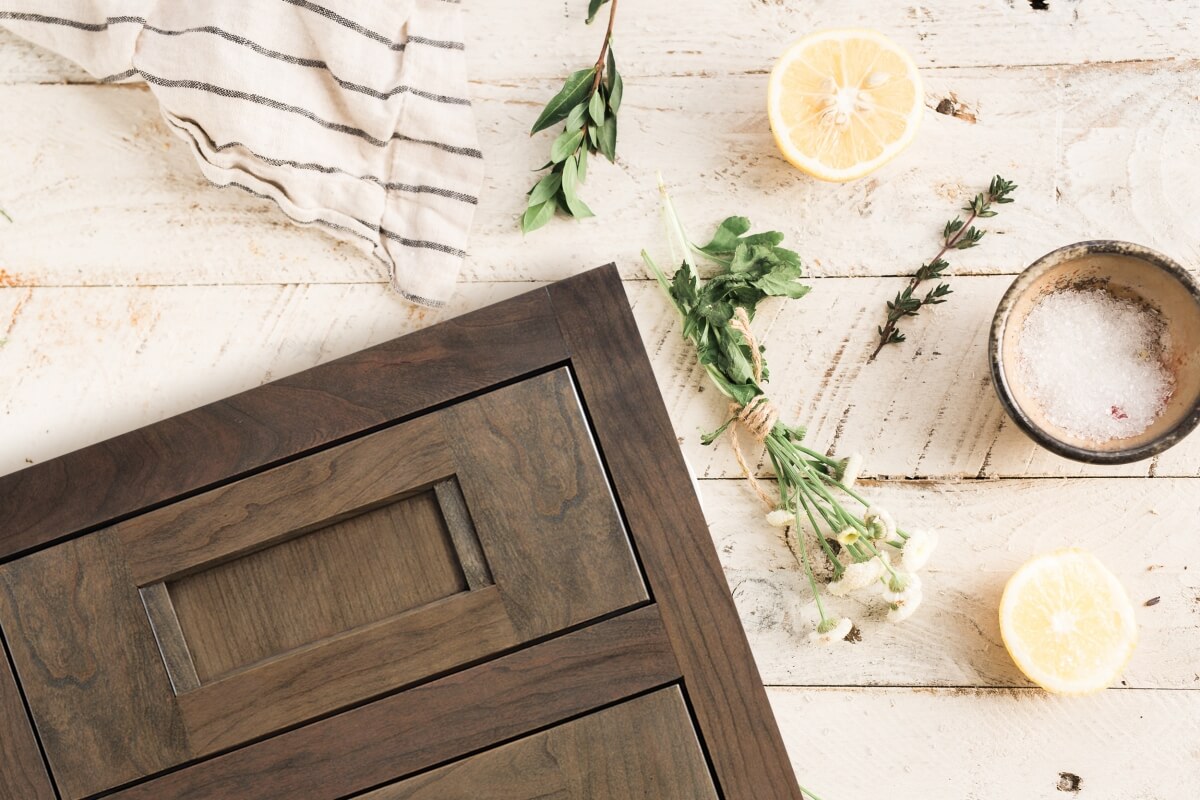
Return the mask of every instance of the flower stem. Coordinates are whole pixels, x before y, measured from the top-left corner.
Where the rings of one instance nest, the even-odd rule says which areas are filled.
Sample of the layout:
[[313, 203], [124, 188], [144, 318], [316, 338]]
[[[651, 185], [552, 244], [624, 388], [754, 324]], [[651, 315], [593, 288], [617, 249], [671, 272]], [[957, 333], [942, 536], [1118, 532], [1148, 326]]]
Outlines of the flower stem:
[[[802, 540], [799, 548], [802, 560], [814, 599], [816, 603], [822, 625], [826, 620], [826, 616], [820, 599], [820, 595], [807, 553], [807, 549]], [[815, 522], [806, 502], [801, 494], [801, 502], [810, 521], [815, 526]], [[799, 512], [797, 511], [795, 517], [797, 525], [797, 529], [799, 529]]]
[[803, 786], [799, 786], [803, 796], [804, 795], [807, 795], [810, 800], [822, 800], [819, 797]]

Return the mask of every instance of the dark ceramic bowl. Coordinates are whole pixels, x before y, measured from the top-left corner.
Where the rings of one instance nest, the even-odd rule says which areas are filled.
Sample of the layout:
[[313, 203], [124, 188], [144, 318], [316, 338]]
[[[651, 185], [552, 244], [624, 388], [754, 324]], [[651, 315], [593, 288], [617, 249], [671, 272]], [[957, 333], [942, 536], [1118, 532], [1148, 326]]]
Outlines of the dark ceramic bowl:
[[[992, 379], [1002, 406], [1016, 424], [1046, 450], [1070, 459], [1095, 464], [1121, 464], [1149, 458], [1178, 443], [1200, 423], [1200, 288], [1194, 278], [1175, 261], [1153, 250], [1132, 243], [1096, 239], [1069, 245], [1044, 255], [1019, 275], [1000, 301], [991, 328], [989, 356]], [[1023, 387], [1016, 364], [1016, 346], [1025, 320], [1037, 299], [1045, 294], [1078, 285], [1099, 286], [1117, 296], [1138, 300], [1159, 311], [1167, 326], [1171, 343], [1165, 364], [1175, 377], [1175, 390], [1161, 415], [1142, 434], [1100, 442], [1081, 439], [1051, 423]]]

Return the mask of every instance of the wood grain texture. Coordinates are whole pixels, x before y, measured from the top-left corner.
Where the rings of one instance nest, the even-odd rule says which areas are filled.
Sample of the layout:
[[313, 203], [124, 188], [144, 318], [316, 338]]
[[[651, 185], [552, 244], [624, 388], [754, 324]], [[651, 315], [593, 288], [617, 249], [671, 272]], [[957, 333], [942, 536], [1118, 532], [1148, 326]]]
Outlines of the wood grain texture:
[[[468, 590], [432, 491], [426, 491], [168, 583], [171, 596], [201, 682], [209, 682], [238, 668]], [[292, 488], [291, 505], [300, 505], [299, 490]]]
[[[656, 607], [645, 607], [514, 653], [215, 758], [111, 795], [122, 800], [189, 800], [252, 797], [256, 800], [325, 800], [367, 790], [494, 743], [528, 734], [552, 723], [675, 681], [680, 674]], [[480, 699], [478, 686], [488, 686], [488, 697]]]
[[162, 700], [173, 694], [139, 596], [126, 571], [119, 541], [109, 532], [102, 532], [0, 567], [0, 619], [57, 784], [64, 797], [74, 800], [178, 762], [188, 754], [184, 726], [173, 704]]
[[10, 668], [6, 649], [0, 647], [0, 766], [0, 800], [57, 800], [57, 795], [48, 774], [16, 682]]
[[[332, 527], [334, 540], [361, 530], [363, 515], [370, 509], [410, 493], [454, 472], [454, 466], [436, 419], [420, 418], [318, 453], [130, 519], [114, 527], [130, 556], [130, 569], [139, 585], [184, 575], [304, 533]], [[304, 557], [305, 544], [294, 544], [262, 559]], [[308, 548], [331, 540], [328, 534], [309, 540]], [[403, 459], [394, 457], [398, 447], [409, 451]], [[387, 518], [371, 515], [370, 521], [382, 521]], [[187, 585], [180, 586], [186, 601]], [[162, 470], [173, 469], [169, 460]]]
[[[747, 69], [748, 64], [770, 63], [790, 41], [812, 30], [834, 27], [871, 27], [896, 37], [921, 67], [975, 65], [993, 67], [1200, 57], [1200, 48], [1188, 33], [1200, 18], [1200, 12], [1187, 3], [1172, 2], [1142, 7], [1115, 0], [1098, 0], [1082, 5], [1070, 2], [1047, 2], [1042, 10], [1023, 0], [950, 0], [933, 5], [880, 4], [865, 0], [850, 0], [832, 5], [789, 0], [766, 4], [742, 2], [715, 5], [696, 0], [677, 3], [646, 3], [642, 14], [618, 18], [623, 70], [631, 75], [685, 74], [698, 77]], [[586, 8], [566, 7], [558, 13], [513, 15], [509, 6], [465, 7], [469, 73], [477, 83], [512, 82], [561, 77], [565, 69], [579, 61], [579, 50], [592, 47], [597, 33], [582, 24]], [[8, 83], [87, 82], [95, 80], [69, 62], [0, 31], [0, 73]]]
[[[914, 529], [934, 528], [941, 541], [924, 573], [924, 601], [918, 613], [901, 625], [885, 622], [878, 597], [824, 598], [829, 612], [850, 617], [860, 628], [863, 641], [826, 648], [812, 647], [806, 637], [816, 624], [816, 612], [802, 568], [782, 538], [782, 530], [766, 525], [759, 502], [743, 481], [701, 480], [700, 485], [711, 533], [764, 681], [769, 685], [844, 686], [850, 681], [862, 686], [1028, 687], [1000, 641], [997, 608], [1005, 581], [1032, 555], [1074, 545], [1092, 551], [1117, 575], [1132, 601], [1139, 630], [1138, 646], [1118, 685], [1129, 688], [1182, 690], [1200, 687], [1200, 573], [1193, 555], [1200, 501], [1200, 481], [1193, 479], [1076, 479], [971, 481], [956, 483], [891, 481], [862, 487], [869, 497]], [[814, 554], [818, 575], [826, 575], [824, 555]]]
[[398, 616], [321, 641], [309, 647], [252, 666], [179, 697], [178, 704], [194, 755], [203, 755], [400, 688], [426, 678], [515, 646], [519, 641], [495, 586], [456, 595]]
[[199, 688], [200, 683], [195, 664], [177, 614], [175, 605], [165, 582], [158, 582], [138, 589], [174, 693], [179, 694]]
[[[0, 537], [0, 558], [64, 537], [84, 526], [135, 512], [296, 455], [379, 424], [483, 388], [513, 375], [535, 370], [565, 358], [544, 292], [536, 291], [500, 308], [475, 312], [417, 333], [402, 344], [386, 343], [334, 361], [290, 379], [282, 379], [250, 393], [235, 396], [85, 449], [50, 464], [37, 465], [0, 479], [0, 509], [7, 523]], [[143, 453], [188, 453], [188, 458], [169, 471]]]
[[[1155, 459], [1121, 466], [1095, 466], [1069, 461], [1040, 449], [1007, 419], [995, 395], [986, 363], [988, 326], [1010, 278], [994, 276], [955, 277], [953, 300], [902, 324], [909, 341], [886, 349], [875, 362], [867, 363], [886, 300], [902, 288], [904, 280], [819, 279], [810, 282], [814, 290], [801, 301], [764, 303], [755, 318], [754, 331], [765, 341], [771, 374], [769, 390], [787, 420], [807, 427], [807, 446], [844, 455], [859, 451], [864, 457], [865, 477], [943, 479], [1015, 477], [1194, 476], [1200, 474], [1200, 436], [1192, 436]], [[725, 437], [709, 448], [700, 444], [700, 434], [715, 429], [725, 419], [727, 406], [697, 364], [692, 346], [681, 339], [678, 318], [653, 284], [636, 284], [629, 292], [647, 349], [653, 354], [662, 391], [686, 456], [701, 477], [741, 477]], [[746, 443], [747, 455], [762, 476], [770, 473], [761, 449]]]
[[494, 581], [485, 556], [482, 551], [474, 525], [457, 479], [452, 478], [435, 484], [434, 490], [441, 515], [453, 544], [453, 548], [467, 584], [472, 590], [492, 585]]
[[648, 596], [627, 535], [568, 372], [563, 368], [492, 392], [443, 411], [444, 434], [455, 454], [456, 474], [497, 587], [501, 589], [513, 625], [523, 639], [538, 637], [647, 600]]
[[[796, 732], [789, 744], [803, 783], [822, 798], [873, 798], [884, 786], [889, 797], [909, 799], [1034, 800], [1186, 800], [1200, 784], [1200, 691], [1152, 691], [1117, 689], [1082, 698], [1054, 697], [1038, 690], [806, 688], [771, 688], [771, 702], [783, 726]], [[844, 768], [847, 752], [858, 753], [853, 770]]]
[[[551, 225], [526, 243], [514, 225], [530, 169], [544, 161], [547, 138], [525, 136], [533, 116], [598, 35], [580, 23], [581, 5], [536, 15], [514, 0], [466, 5], [473, 93], [489, 168], [464, 277], [448, 314], [463, 313], [532, 286], [505, 281], [558, 278], [611, 258], [628, 278], [642, 275], [636, 249], [659, 243], [653, 171], [662, 168], [695, 235], [731, 212], [786, 231], [819, 275], [892, 275], [910, 270], [929, 253], [935, 226], [994, 170], [1006, 170], [1024, 187], [983, 246], [954, 262], [962, 273], [1013, 273], [1051, 246], [1094, 236], [1119, 236], [1146, 243], [1195, 265], [1200, 231], [1186, 201], [1197, 181], [1195, 3], [1051, 0], [1040, 11], [1024, 0], [948, 0], [934, 4], [881, 4], [872, 0], [638, 4], [621, 11], [616, 49], [628, 82], [618, 166], [592, 169], [586, 195], [600, 219]], [[3, 89], [0, 203], [17, 221], [0, 228], [0, 371], [0, 474], [17, 470], [423, 326], [439, 315], [406, 308], [389, 293], [377, 264], [324, 234], [287, 225], [268, 203], [203, 185], [144, 90], [25, 86]], [[823, 288], [778, 316], [768, 340], [777, 393], [822, 443], [866, 449], [869, 472], [883, 476], [922, 474], [936, 483], [888, 487], [898, 507], [944, 532], [930, 578], [954, 586], [931, 595], [911, 627], [884, 627], [859, 646], [824, 655], [801, 646], [795, 613], [797, 574], [743, 505], [713, 500], [718, 486], [731, 498], [744, 490], [735, 480], [702, 482], [721, 546], [746, 545], [722, 556], [763, 671], [770, 682], [1005, 682], [1000, 653], [980, 656], [971, 618], [991, 612], [976, 583], [1077, 530], [1093, 532], [1109, 563], [1156, 564], [1142, 545], [1163, 541], [1145, 499], [1183, 536], [1190, 527], [1195, 489], [1174, 479], [1127, 478], [1071, 491], [1055, 514], [1055, 494], [1078, 479], [1048, 481], [1027, 510], [1019, 507], [1040, 482], [973, 484], [975, 475], [1077, 475], [1068, 463], [1048, 463], [988, 410], [989, 390], [976, 385], [975, 331], [996, 289], [958, 278], [953, 301], [909, 326], [922, 339], [878, 375], [859, 372], [852, 352], [900, 281], [868, 279], [849, 304], [828, 308], [850, 283]], [[1164, 800], [1197, 783], [1194, 732], [1176, 726], [1198, 715], [1181, 692], [1109, 692], [1096, 701], [1056, 701], [1024, 690], [932, 691], [917, 689], [796, 691], [806, 705], [776, 709], [804, 781], [825, 797], [931, 797], [1061, 800], [1059, 771], [1078, 772], [1085, 797]], [[835, 186], [811, 182], [781, 163], [768, 140], [761, 98], [766, 68], [788, 39], [810, 30], [847, 25], [877, 27], [909, 49], [921, 66], [931, 109], [953, 92], [977, 122], [930, 112], [912, 151], [866, 180]], [[1161, 604], [1138, 612], [1144, 635], [1129, 676], [1141, 686], [1179, 687], [1196, 652], [1192, 573], [1182, 555], [1164, 569], [1123, 575], [1135, 596], [1164, 596]], [[723, 409], [688, 376], [692, 358], [679, 348], [651, 291], [632, 284], [636, 315], [690, 459], [712, 477], [737, 474], [729, 455], [694, 445]], [[87, 81], [82, 71], [0, 31], [0, 83]], [[840, 771], [838, 755], [862, 746], [863, 731], [899, 718], [859, 768]], [[1148, 470], [1156, 476], [1200, 474], [1190, 442], [1182, 460]], [[978, 424], [999, 437], [995, 449], [974, 440]], [[921, 658], [944, 647], [968, 660]], [[992, 514], [1018, 532], [997, 535]], [[840, 334], [852, 322], [864, 326], [844, 343]]]
[[721, 790], [726, 797], [801, 798], [790, 770], [756, 669], [722, 575], [720, 563], [711, 543], [667, 414], [654, 387], [653, 372], [645, 353], [638, 345], [638, 331], [615, 267], [590, 271], [549, 288], [593, 422], [597, 440], [608, 465], [655, 598], [661, 605], [664, 625], [673, 644], [696, 717], [708, 745]]
[[[758, 227], [786, 232], [814, 275], [877, 276], [909, 274], [937, 250], [939, 227], [997, 171], [1018, 182], [1017, 201], [988, 223], [990, 240], [975, 250], [954, 253], [953, 270], [970, 274], [1013, 274], [1056, 246], [1092, 237], [1126, 238], [1164, 251], [1187, 265], [1197, 262], [1196, 219], [1172, 200], [1200, 178], [1200, 166], [1187, 156], [1200, 144], [1200, 114], [1190, 88], [1197, 60], [1002, 68], [933, 68], [924, 70], [927, 111], [917, 140], [898, 158], [863, 180], [833, 185], [806, 177], [780, 158], [770, 133], [764, 101], [769, 62], [754, 48], [744, 48], [745, 68], [704, 74], [630, 75], [618, 164], [589, 172], [586, 195], [598, 218], [550, 225], [526, 242], [517, 226], [531, 169], [544, 162], [549, 139], [527, 135], [533, 116], [561, 84], [561, 73], [538, 80], [480, 82], [472, 91], [488, 168], [462, 278], [468, 282], [561, 279], [604, 260], [614, 260], [627, 280], [646, 276], [638, 251], [662, 248], [655, 173], [662, 171], [690, 231], [700, 239], [728, 214], [746, 213]], [[161, 120], [151, 93], [118, 86], [0, 86], [0, 103], [23, 111], [0, 120], [10, 178], [1, 200], [14, 219], [0, 239], [1, 283], [19, 287], [120, 285], [386, 283], [379, 261], [320, 230], [292, 226], [270, 202], [204, 182], [185, 147]], [[951, 94], [974, 122], [934, 111]], [[74, 135], [82, 126], [94, 131], [85, 141]], [[127, 248], [127, 237], [136, 233], [139, 248]]]
[[696, 736], [680, 736], [693, 725], [678, 687], [670, 687], [603, 710], [361, 796], [361, 800], [592, 800], [626, 798], [653, 798], [657, 800], [718, 800]]

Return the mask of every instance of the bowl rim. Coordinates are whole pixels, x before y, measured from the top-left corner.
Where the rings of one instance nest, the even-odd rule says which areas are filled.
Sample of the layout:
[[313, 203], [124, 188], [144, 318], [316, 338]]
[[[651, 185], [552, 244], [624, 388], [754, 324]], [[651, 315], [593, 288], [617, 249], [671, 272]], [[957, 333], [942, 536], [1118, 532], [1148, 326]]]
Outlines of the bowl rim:
[[1180, 421], [1150, 441], [1138, 446], [1117, 450], [1098, 450], [1077, 446], [1058, 439], [1039, 426], [1022, 410], [1015, 400], [1003, 365], [1002, 344], [1010, 312], [1017, 301], [1037, 279], [1054, 267], [1087, 255], [1108, 254], [1132, 256], [1167, 273], [1186, 289], [1200, 309], [1200, 284], [1181, 264], [1156, 250], [1134, 243], [1118, 240], [1097, 239], [1081, 241], [1055, 249], [1038, 258], [1021, 272], [1002, 296], [994, 315], [990, 331], [988, 353], [993, 386], [1004, 410], [1016, 425], [1039, 445], [1057, 455], [1080, 462], [1095, 464], [1125, 464], [1153, 457], [1179, 442], [1200, 424], [1200, 395], [1196, 398], [1189, 412]]

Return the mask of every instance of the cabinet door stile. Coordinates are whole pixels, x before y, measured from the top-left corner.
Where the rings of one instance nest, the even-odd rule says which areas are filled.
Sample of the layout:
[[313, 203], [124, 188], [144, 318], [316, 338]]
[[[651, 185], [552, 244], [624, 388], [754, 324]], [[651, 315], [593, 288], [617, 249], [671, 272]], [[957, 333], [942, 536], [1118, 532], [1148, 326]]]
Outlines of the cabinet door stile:
[[0, 800], [57, 800], [57, 795], [45, 767], [44, 761], [16, 681], [10, 669], [7, 647], [0, 645]]

